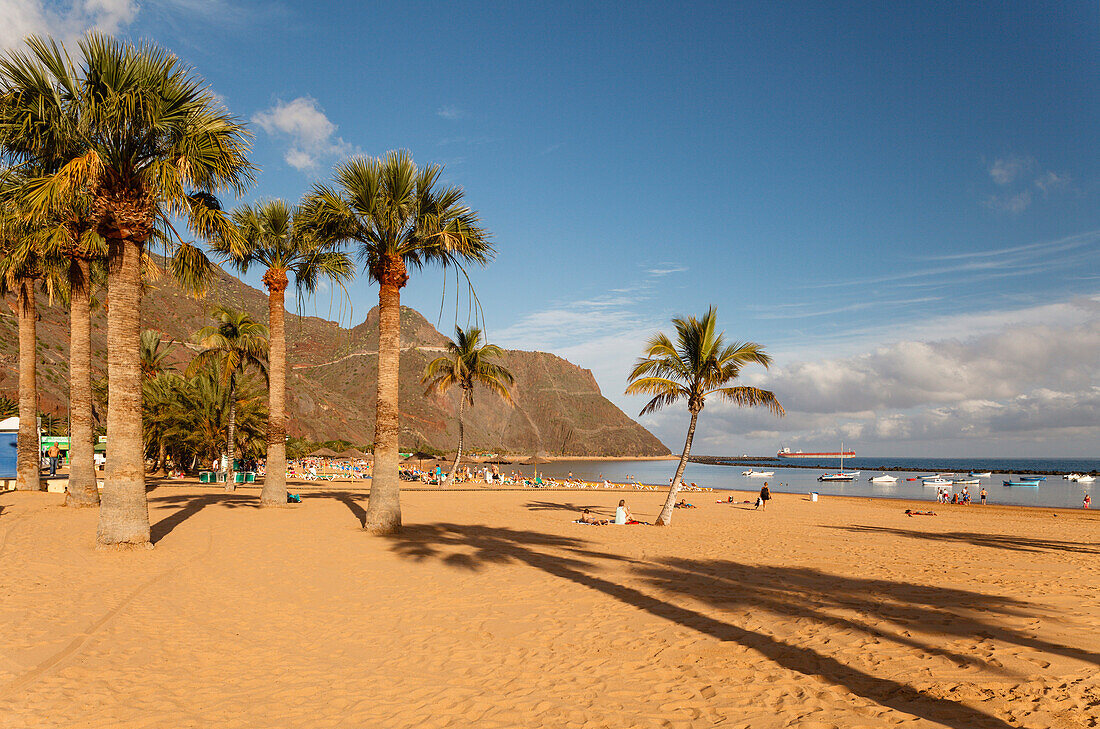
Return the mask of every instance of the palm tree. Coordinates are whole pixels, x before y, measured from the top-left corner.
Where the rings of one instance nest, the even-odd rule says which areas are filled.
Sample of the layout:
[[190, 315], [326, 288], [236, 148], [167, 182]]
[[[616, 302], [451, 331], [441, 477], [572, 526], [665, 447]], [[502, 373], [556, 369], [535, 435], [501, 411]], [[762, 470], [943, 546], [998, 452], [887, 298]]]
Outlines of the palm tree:
[[7, 220], [0, 223], [0, 295], [14, 293], [16, 297], [15, 311], [18, 328], [19, 369], [17, 458], [16, 489], [37, 491], [41, 489], [39, 441], [37, 427], [36, 334], [37, 313], [36, 309], [35, 284], [40, 275], [33, 252], [19, 251], [23, 246], [9, 237], [21, 235], [12, 229], [11, 216], [4, 216]]
[[108, 376], [110, 392], [107, 417], [109, 457], [97, 538], [100, 544], [146, 544], [149, 540], [149, 521], [144, 479], [141, 376], [139, 344], [142, 267], [145, 246], [156, 230], [177, 241], [171, 263], [174, 275], [199, 286], [212, 275], [212, 268], [198, 249], [176, 236], [173, 220], [181, 219], [201, 240], [235, 239], [235, 229], [213, 195], [226, 189], [240, 194], [253, 182], [253, 168], [247, 160], [249, 135], [240, 122], [229, 114], [192, 70], [170, 53], [150, 43], [138, 47], [92, 31], [80, 41], [81, 59], [79, 81], [66, 91], [67, 112], [84, 153], [69, 160], [54, 173], [44, 174], [27, 197], [39, 212], [58, 210], [77, 193], [88, 193], [98, 234], [106, 240], [108, 271]]
[[234, 212], [233, 219], [238, 228], [241, 240], [239, 251], [225, 251], [238, 270], [245, 274], [251, 267], [259, 266], [265, 269], [262, 280], [269, 293], [268, 305], [270, 334], [269, 369], [269, 421], [267, 434], [266, 471], [260, 506], [285, 506], [287, 502], [286, 483], [286, 375], [285, 292], [289, 285], [288, 274], [293, 273], [297, 293], [313, 294], [322, 278], [342, 284], [354, 276], [354, 266], [345, 252], [333, 250], [333, 242], [322, 244], [295, 225], [297, 211], [281, 200], [271, 200], [253, 206], [245, 205]]
[[427, 264], [461, 267], [465, 262], [483, 264], [492, 258], [493, 249], [474, 211], [462, 203], [464, 194], [460, 187], [440, 185], [441, 167], [434, 165], [418, 168], [406, 151], [393, 151], [381, 159], [357, 157], [335, 167], [333, 185], [315, 185], [304, 202], [302, 212], [308, 230], [322, 243], [351, 243], [356, 249], [370, 278], [379, 284], [379, 347], [374, 448], [375, 468], [364, 528], [374, 534], [396, 533], [401, 527], [400, 488], [398, 473], [400, 321], [400, 290], [408, 282], [410, 266], [418, 269]]
[[784, 410], [772, 392], [748, 386], [730, 386], [746, 364], [755, 363], [768, 367], [772, 361], [759, 344], [749, 342], [726, 345], [723, 333], [716, 333], [716, 308], [712, 306], [700, 320], [694, 317], [672, 319], [678, 333], [675, 344], [664, 333], [657, 333], [648, 342], [644, 357], [638, 359], [629, 376], [626, 395], [646, 394], [655, 395], [642, 410], [640, 416], [652, 412], [685, 398], [691, 417], [683, 451], [664, 506], [655, 523], [661, 525], [669, 525], [694, 435], [698, 416], [704, 406], [706, 397], [713, 394], [743, 407], [765, 407], [778, 416], [785, 415]]
[[[76, 105], [80, 85], [76, 72], [61, 48], [55, 43], [32, 37], [27, 40], [28, 52], [13, 52], [0, 59], [0, 81], [4, 101], [0, 105], [0, 145], [14, 157], [50, 173], [87, 151], [77, 130]], [[43, 243], [68, 261], [70, 317], [70, 376], [69, 389], [70, 423], [69, 477], [65, 505], [77, 507], [98, 506], [100, 501], [94, 470], [90, 327], [91, 262], [106, 253], [104, 240], [96, 233], [89, 194], [77, 189], [59, 204], [48, 226], [43, 226]]]
[[147, 380], [155, 377], [159, 374], [170, 370], [166, 363], [166, 359], [172, 347], [172, 342], [164, 343], [160, 333], [154, 330], [142, 330], [140, 334], [139, 356], [143, 378]]
[[228, 432], [226, 441], [228, 464], [226, 490], [234, 490], [234, 459], [236, 402], [236, 390], [239, 377], [247, 369], [252, 367], [267, 375], [268, 328], [254, 319], [249, 313], [218, 306], [210, 313], [216, 324], [205, 327], [197, 332], [196, 339], [204, 349], [189, 364], [187, 372], [192, 375], [205, 367], [214, 367], [227, 391], [229, 405]]
[[436, 392], [444, 394], [454, 386], [458, 386], [463, 390], [459, 402], [458, 425], [458, 445], [455, 458], [449, 473], [443, 480], [442, 486], [452, 480], [458, 467], [462, 452], [464, 437], [464, 409], [468, 403], [472, 408], [474, 386], [480, 384], [497, 394], [509, 404], [513, 404], [509, 389], [514, 382], [513, 375], [503, 366], [493, 361], [503, 356], [503, 350], [495, 344], [482, 344], [482, 331], [476, 327], [465, 329], [455, 326], [455, 339], [447, 342], [447, 354], [431, 361], [427, 366], [421, 382], [429, 384], [425, 394]]
[[0, 296], [14, 293], [16, 298], [15, 312], [17, 320], [19, 349], [19, 427], [17, 439], [17, 490], [41, 490], [39, 441], [37, 424], [38, 400], [36, 372], [37, 320], [36, 284], [41, 280], [54, 292], [58, 286], [58, 261], [48, 256], [41, 246], [40, 233], [12, 193], [19, 184], [9, 169], [0, 172]]

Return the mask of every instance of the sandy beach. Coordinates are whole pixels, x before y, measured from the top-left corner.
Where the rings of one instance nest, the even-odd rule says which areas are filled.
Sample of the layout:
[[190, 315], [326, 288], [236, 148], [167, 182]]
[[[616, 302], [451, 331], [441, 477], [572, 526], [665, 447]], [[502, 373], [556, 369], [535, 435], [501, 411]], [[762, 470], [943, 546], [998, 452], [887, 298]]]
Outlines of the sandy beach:
[[363, 491], [302, 487], [301, 507], [260, 511], [255, 488], [232, 493], [191, 485], [158, 487], [149, 492], [155, 550], [94, 551], [95, 512], [64, 509], [59, 493], [0, 493], [0, 727], [729, 727], [822, 729], [826, 727], [1096, 727], [1100, 713], [1100, 515], [1083, 511], [939, 506], [937, 517], [905, 517], [903, 502], [827, 498], [816, 504], [799, 495], [778, 494], [766, 512], [714, 502], [721, 494], [685, 494], [699, 509], [678, 511], [672, 528], [585, 526], [571, 523], [582, 505], [608, 515], [622, 496], [640, 520], [655, 516], [664, 494], [575, 491], [404, 493], [405, 531], [397, 537], [373, 538], [358, 529], [367, 497]]

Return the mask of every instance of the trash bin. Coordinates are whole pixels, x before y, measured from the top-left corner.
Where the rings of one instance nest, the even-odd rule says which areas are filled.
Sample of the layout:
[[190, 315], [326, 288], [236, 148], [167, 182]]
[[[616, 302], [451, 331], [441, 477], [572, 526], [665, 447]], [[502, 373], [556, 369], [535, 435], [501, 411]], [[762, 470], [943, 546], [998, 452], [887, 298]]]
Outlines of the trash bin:
[[210, 471], [200, 471], [199, 475], [200, 483], [214, 483], [214, 473]]
[[819, 493], [817, 492], [811, 492], [810, 494], [812, 503], [813, 502], [817, 502], [819, 499]]
[[256, 472], [246, 472], [246, 483], [255, 483], [256, 477]]

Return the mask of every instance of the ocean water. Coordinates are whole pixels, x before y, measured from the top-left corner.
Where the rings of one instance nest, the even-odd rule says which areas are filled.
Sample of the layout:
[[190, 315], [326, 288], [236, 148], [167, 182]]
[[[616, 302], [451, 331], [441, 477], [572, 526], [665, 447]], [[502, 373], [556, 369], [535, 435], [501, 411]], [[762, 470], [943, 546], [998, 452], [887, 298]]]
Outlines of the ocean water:
[[[839, 461], [823, 461], [821, 465], [805, 468], [760, 463], [754, 469], [775, 471], [774, 477], [764, 479], [744, 477], [741, 473], [751, 467], [744, 465], [718, 465], [687, 463], [683, 481], [714, 489], [759, 490], [765, 480], [774, 492], [892, 498], [936, 501], [937, 488], [924, 486], [921, 480], [909, 481], [905, 479], [938, 472], [954, 472], [962, 476], [971, 471], [992, 471], [992, 477], [968, 488], [975, 502], [982, 487], [987, 489], [990, 504], [1079, 508], [1086, 493], [1091, 493], [1094, 499], [1100, 495], [1100, 480], [1088, 485], [1063, 479], [1060, 475], [1050, 475], [1036, 487], [1004, 487], [1002, 483], [1022, 473], [1100, 470], [1100, 459], [961, 459], [855, 458], [845, 460], [845, 471], [861, 470], [861, 474], [853, 482], [818, 482], [818, 475], [838, 471]], [[570, 473], [585, 480], [607, 479], [619, 483], [635, 480], [644, 484], [667, 486], [677, 466], [677, 461], [605, 461], [571, 460], [538, 465], [538, 470], [546, 475], [565, 476]], [[899, 478], [895, 484], [871, 484], [868, 479], [879, 473], [888, 473]], [[532, 466], [517, 466], [524, 472], [532, 471]], [[960, 494], [963, 486], [954, 486]]]

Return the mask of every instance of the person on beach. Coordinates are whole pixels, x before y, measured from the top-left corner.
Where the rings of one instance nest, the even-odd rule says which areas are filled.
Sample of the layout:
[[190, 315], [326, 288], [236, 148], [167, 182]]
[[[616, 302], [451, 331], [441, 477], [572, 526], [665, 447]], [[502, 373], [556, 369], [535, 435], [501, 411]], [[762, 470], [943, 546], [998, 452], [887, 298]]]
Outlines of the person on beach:
[[49, 460], [49, 474], [51, 477], [56, 476], [61, 451], [56, 441], [51, 444], [51, 445], [47, 452]]
[[582, 523], [596, 525], [604, 525], [608, 524], [608, 520], [602, 519], [591, 513], [589, 509], [585, 508], [582, 513], [581, 517], [578, 521]]
[[1091, 503], [1091, 499], [1090, 495], [1086, 494], [1083, 500], [1083, 504], [1082, 508], [1086, 509], [1090, 509]]
[[643, 524], [646, 522], [641, 522], [635, 519], [625, 504], [625, 499], [621, 499], [616, 510], [616, 514], [614, 523], [618, 525], [629, 524]]
[[766, 510], [766, 504], [771, 498], [770, 490], [766, 481], [762, 487], [759, 494], [756, 508], [760, 508]]
[[980, 492], [980, 505], [986, 505], [987, 501], [987, 490], [983, 487]]

